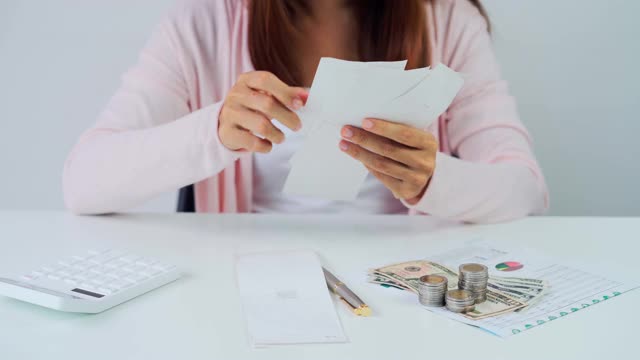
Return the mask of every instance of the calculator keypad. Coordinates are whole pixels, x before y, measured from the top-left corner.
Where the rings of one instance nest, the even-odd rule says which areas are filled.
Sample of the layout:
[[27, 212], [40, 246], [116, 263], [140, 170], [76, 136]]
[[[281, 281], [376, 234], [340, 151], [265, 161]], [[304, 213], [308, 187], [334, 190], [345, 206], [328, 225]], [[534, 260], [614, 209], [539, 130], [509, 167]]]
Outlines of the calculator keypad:
[[110, 295], [161, 274], [173, 270], [174, 266], [161, 263], [153, 259], [140, 257], [134, 254], [111, 250], [104, 251], [90, 251], [84, 256], [75, 256], [64, 259], [55, 264], [46, 265], [20, 277], [22, 281], [33, 281], [42, 278], [63, 282], [70, 286], [78, 287], [105, 295]]

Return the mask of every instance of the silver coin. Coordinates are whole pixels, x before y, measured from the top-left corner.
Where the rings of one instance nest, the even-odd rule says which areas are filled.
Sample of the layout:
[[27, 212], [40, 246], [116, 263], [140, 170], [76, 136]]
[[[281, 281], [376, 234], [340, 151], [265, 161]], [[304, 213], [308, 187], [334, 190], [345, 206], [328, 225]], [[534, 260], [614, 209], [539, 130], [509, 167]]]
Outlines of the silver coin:
[[488, 274], [488, 269], [485, 265], [474, 263], [466, 263], [468, 264], [463, 264], [459, 266], [459, 272], [462, 273], [469, 274], [472, 276], [480, 276], [480, 277], [486, 274]]
[[418, 285], [418, 295], [419, 301], [422, 305], [432, 307], [441, 307], [445, 305], [445, 295], [448, 285], [448, 281], [446, 277], [438, 275], [426, 275], [419, 278]]
[[476, 304], [486, 301], [486, 295], [488, 280], [488, 269], [485, 265], [474, 263], [467, 263], [459, 266], [459, 276], [458, 287], [472, 293]]
[[465, 290], [451, 290], [447, 292], [446, 299], [446, 305], [447, 309], [453, 312], [459, 313], [463, 313], [468, 311], [472, 311], [472, 308], [474, 308], [475, 299], [469, 291]]

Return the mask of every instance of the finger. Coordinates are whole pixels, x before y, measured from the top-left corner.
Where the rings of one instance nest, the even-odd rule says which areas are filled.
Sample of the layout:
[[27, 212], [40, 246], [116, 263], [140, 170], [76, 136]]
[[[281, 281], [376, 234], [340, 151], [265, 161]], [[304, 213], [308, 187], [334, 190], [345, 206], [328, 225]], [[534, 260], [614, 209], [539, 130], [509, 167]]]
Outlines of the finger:
[[401, 190], [402, 185], [402, 181], [373, 169], [374, 168], [367, 167], [371, 174], [372, 174], [383, 184], [392, 192], [395, 198], [399, 198], [398, 192]]
[[425, 131], [407, 125], [376, 119], [367, 118], [363, 120], [362, 124], [364, 129], [375, 134], [388, 138], [397, 142], [414, 148], [423, 149], [430, 149], [435, 146], [437, 150], [437, 142], [431, 134]]
[[403, 199], [411, 204], [415, 204], [419, 200], [422, 195], [422, 191], [418, 192], [417, 188], [411, 185], [382, 173], [371, 168], [366, 168], [390, 190], [393, 194], [395, 198], [399, 199]]
[[224, 145], [235, 151], [244, 151], [264, 153], [270, 152], [272, 148], [271, 142], [261, 139], [247, 130], [237, 127], [228, 130], [229, 134], [228, 138], [232, 140], [229, 145]]
[[277, 129], [269, 119], [260, 113], [245, 108], [238, 117], [237, 124], [241, 127], [263, 137], [267, 140], [273, 143], [278, 144], [282, 143], [286, 136], [278, 129]]
[[355, 144], [342, 140], [339, 145], [341, 149], [355, 159], [360, 161], [366, 166], [385, 174], [400, 180], [411, 178], [412, 172], [409, 168], [393, 160], [384, 157], [369, 151]]
[[300, 109], [303, 105], [308, 93], [304, 88], [288, 86], [272, 73], [264, 71], [257, 71], [252, 73], [244, 74], [241, 78], [245, 84], [252, 89], [266, 92], [274, 96], [279, 101], [287, 107], [294, 110]]
[[360, 146], [372, 152], [387, 158], [389, 158], [412, 167], [419, 165], [417, 159], [420, 155], [421, 151], [367, 131], [353, 126], [344, 126], [341, 132], [343, 138]]
[[241, 104], [246, 107], [264, 114], [268, 119], [275, 119], [290, 129], [297, 132], [301, 127], [301, 122], [299, 118], [295, 113], [284, 106], [276, 99], [270, 95], [257, 91], [249, 89], [249, 95], [240, 100]]

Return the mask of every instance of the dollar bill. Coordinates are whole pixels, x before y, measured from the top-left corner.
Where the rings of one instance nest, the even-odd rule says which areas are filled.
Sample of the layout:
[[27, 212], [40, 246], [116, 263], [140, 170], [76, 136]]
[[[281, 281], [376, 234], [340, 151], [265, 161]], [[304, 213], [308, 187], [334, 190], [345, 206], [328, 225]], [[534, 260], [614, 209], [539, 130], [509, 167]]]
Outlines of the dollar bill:
[[[545, 281], [537, 279], [501, 277], [490, 277], [487, 293], [487, 301], [477, 305], [474, 311], [464, 314], [469, 319], [476, 320], [511, 312], [520, 311], [541, 298], [547, 286]], [[448, 280], [448, 289], [455, 289], [458, 285], [458, 276], [456, 272], [441, 264], [425, 260], [415, 260], [386, 266], [370, 270], [370, 282], [385, 286], [389, 286], [417, 293], [418, 279], [422, 276], [435, 274], [445, 276]]]
[[545, 286], [546, 284], [546, 280], [536, 279], [527, 278], [513, 277], [512, 277], [491, 276], [491, 277], [494, 281], [504, 282], [508, 282], [521, 283], [534, 285], [541, 286]]
[[529, 304], [539, 296], [541, 296], [544, 290], [539, 288], [535, 289], [527, 289], [519, 288], [515, 289], [507, 286], [502, 286], [498, 283], [494, 283], [489, 281], [487, 285], [487, 288], [498, 292], [507, 294], [527, 304]]
[[490, 277], [490, 281], [495, 284], [498, 284], [504, 287], [515, 289], [518, 289], [530, 291], [542, 291], [547, 289], [547, 283], [537, 284], [518, 282], [507, 282], [500, 280], [495, 279], [492, 277]]
[[441, 275], [447, 278], [448, 282], [448, 287], [451, 289], [457, 288], [458, 277], [455, 272], [442, 265], [432, 262], [424, 260], [416, 260], [387, 266], [375, 269], [372, 272], [386, 278], [403, 285], [412, 291], [417, 293], [418, 285], [418, 279], [425, 275]]
[[401, 290], [411, 291], [410, 289], [402, 285], [395, 282], [389, 281], [385, 281], [380, 278], [370, 278], [368, 282], [380, 285], [384, 287], [392, 287]]
[[477, 320], [489, 317], [497, 316], [503, 314], [515, 311], [526, 307], [526, 304], [505, 294], [504, 294], [489, 290], [487, 292], [487, 300], [481, 303], [476, 305], [473, 311], [462, 314], [464, 316], [472, 320]]
[[387, 284], [392, 285], [403, 288], [405, 290], [410, 290], [406, 286], [394, 281], [394, 280], [381, 276], [377, 274], [369, 274], [369, 276], [368, 280], [370, 283], [383, 284]]
[[502, 291], [508, 293], [522, 301], [526, 302], [527, 307], [517, 311], [522, 311], [541, 300], [548, 289], [548, 286], [546, 281], [541, 284], [534, 285], [529, 283], [505, 282], [490, 280], [488, 286], [497, 286]]
[[[525, 284], [509, 283], [493, 282], [491, 278], [488, 284], [488, 288], [499, 293], [505, 293], [513, 297], [529, 306], [539, 300], [544, 293], [546, 288], [543, 286], [532, 286]], [[386, 286], [397, 288], [403, 290], [407, 290], [412, 291], [409, 288], [389, 278], [376, 274], [371, 274], [369, 278], [369, 282]]]

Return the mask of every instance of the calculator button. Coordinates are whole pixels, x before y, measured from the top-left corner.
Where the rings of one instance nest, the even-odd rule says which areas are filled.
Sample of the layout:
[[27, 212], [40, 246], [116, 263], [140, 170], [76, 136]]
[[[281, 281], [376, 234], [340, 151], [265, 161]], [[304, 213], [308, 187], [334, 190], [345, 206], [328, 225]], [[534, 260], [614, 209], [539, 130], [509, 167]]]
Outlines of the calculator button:
[[108, 268], [103, 266], [96, 266], [90, 269], [89, 268], [89, 272], [97, 274], [104, 274], [110, 271], [111, 269]]
[[135, 255], [128, 255], [120, 257], [120, 261], [121, 260], [127, 263], [136, 263], [134, 262], [141, 258], [140, 257]]
[[35, 272], [32, 272], [27, 275], [24, 275], [30, 278], [30, 280], [35, 280], [43, 276], [43, 274]]
[[95, 277], [95, 274], [94, 274], [83, 272], [76, 274], [75, 277], [81, 280], [87, 280], [92, 278]]
[[88, 262], [95, 264], [102, 264], [106, 263], [111, 260], [118, 257], [122, 254], [121, 252], [111, 251], [109, 252], [104, 253], [88, 258]]
[[122, 289], [129, 287], [133, 285], [133, 283], [127, 281], [121, 280], [117, 280], [109, 284], [109, 287], [111, 287], [119, 290]]
[[157, 261], [152, 259], [146, 258], [141, 258], [134, 262], [138, 265], [145, 266], [149, 266], [157, 262]]
[[40, 268], [36, 271], [39, 271], [43, 273], [43, 275], [45, 275], [49, 273], [54, 271], [54, 270], [48, 267], [44, 266]]
[[77, 273], [86, 272], [93, 266], [92, 264], [82, 263], [81, 264], [77, 264], [71, 267], [70, 266], [70, 270], [77, 272]]
[[135, 273], [139, 273], [146, 269], [146, 267], [145, 266], [135, 265], [133, 266], [129, 267], [125, 267], [122, 269]]
[[60, 267], [55, 265], [46, 265], [41, 268], [41, 269], [45, 272], [49, 273], [57, 271]]
[[175, 266], [166, 264], [161, 263], [157, 263], [152, 266], [152, 267], [159, 270], [164, 271], [168, 271], [170, 270]]
[[80, 262], [75, 264], [72, 267], [75, 269], [82, 271], [86, 270], [94, 265], [86, 262]]
[[63, 281], [67, 283], [72, 285], [76, 285], [77, 283], [77, 281], [75, 279], [71, 278], [65, 278]]
[[31, 275], [36, 276], [34, 277], [39, 277], [44, 275], [45, 273], [41, 270], [35, 270], [33, 271], [32, 271]]
[[110, 281], [113, 280], [109, 278], [104, 276], [98, 276], [90, 280], [90, 282], [96, 284], [100, 285]]
[[134, 283], [140, 282], [141, 281], [147, 279], [147, 277], [143, 275], [139, 274], [133, 274], [133, 273], [124, 277], [124, 280], [127, 281]]
[[79, 261], [73, 258], [69, 258], [69, 259], [62, 260], [57, 263], [60, 265], [66, 267], [68, 267], [78, 262]]
[[47, 275], [48, 278], [52, 280], [60, 280], [60, 276], [56, 273], [51, 273]]
[[122, 269], [128, 272], [133, 272], [134, 270], [134, 269], [138, 266], [133, 263], [128, 263], [128, 264], [122, 267]]
[[168, 265], [170, 266], [165, 266], [163, 271], [165, 272], [169, 272], [175, 270], [176, 268], [176, 266], [174, 265]]
[[151, 267], [142, 271], [141, 274], [151, 277], [156, 275], [160, 273], [162, 271]]
[[87, 290], [96, 290], [95, 285], [90, 283], [85, 282], [80, 284], [80, 287]]
[[26, 275], [21, 276], [21, 279], [27, 281], [31, 281], [37, 279], [37, 277], [32, 276], [34, 275], [28, 274]]
[[128, 275], [129, 274], [131, 273], [124, 270], [119, 270], [114, 273], [120, 278], [122, 278]]
[[76, 269], [70, 268], [66, 271], [70, 274], [66, 277], [73, 277], [79, 274], [83, 273], [83, 272]]
[[113, 293], [114, 292], [111, 288], [107, 287], [100, 287], [97, 289], [101, 294], [108, 295], [109, 295]]
[[68, 277], [66, 276], [71, 276], [71, 274], [69, 270], [65, 269], [58, 270], [56, 274], [59, 276]]
[[105, 276], [110, 278], [113, 279], [117, 279], [120, 277], [114, 272], [110, 272], [106, 274], [105, 275]]
[[119, 268], [127, 264], [127, 263], [119, 259], [114, 259], [104, 264], [104, 266], [108, 267], [109, 268]]

